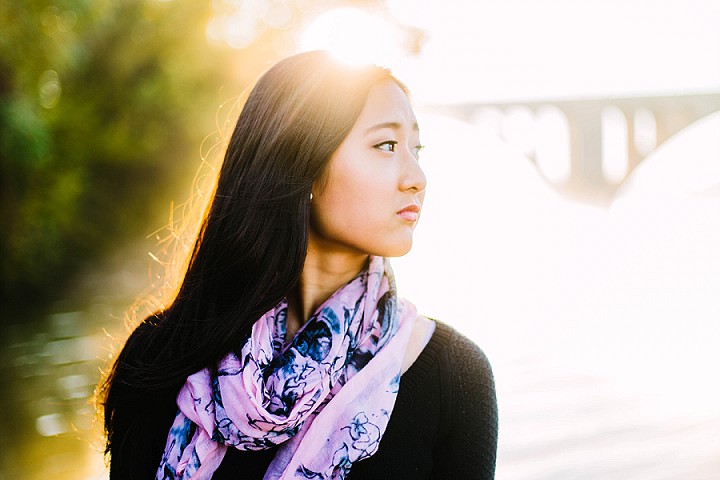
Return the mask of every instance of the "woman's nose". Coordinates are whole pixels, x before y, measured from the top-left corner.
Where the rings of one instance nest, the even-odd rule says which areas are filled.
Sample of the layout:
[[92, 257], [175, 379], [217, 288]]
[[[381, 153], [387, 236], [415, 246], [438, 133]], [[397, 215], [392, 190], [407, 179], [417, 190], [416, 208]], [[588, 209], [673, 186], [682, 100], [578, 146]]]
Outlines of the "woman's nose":
[[404, 169], [401, 187], [403, 191], [408, 190], [414, 190], [417, 192], [421, 192], [425, 190], [427, 182], [426, 177], [419, 163], [417, 156], [415, 155], [408, 149], [404, 161], [405, 168]]

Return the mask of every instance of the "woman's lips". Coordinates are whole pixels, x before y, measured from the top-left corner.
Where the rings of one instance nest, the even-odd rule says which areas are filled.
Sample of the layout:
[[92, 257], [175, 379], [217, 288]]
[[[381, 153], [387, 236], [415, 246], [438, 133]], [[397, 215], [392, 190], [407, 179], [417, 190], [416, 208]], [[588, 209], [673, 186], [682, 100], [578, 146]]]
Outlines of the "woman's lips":
[[420, 207], [414, 204], [408, 206], [396, 213], [403, 219], [410, 222], [416, 222], [419, 217]]

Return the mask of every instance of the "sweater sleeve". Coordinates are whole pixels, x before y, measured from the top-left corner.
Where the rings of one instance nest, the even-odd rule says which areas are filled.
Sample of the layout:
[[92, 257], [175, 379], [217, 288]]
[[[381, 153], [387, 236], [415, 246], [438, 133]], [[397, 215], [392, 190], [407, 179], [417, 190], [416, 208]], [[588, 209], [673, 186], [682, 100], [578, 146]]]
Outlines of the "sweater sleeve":
[[458, 478], [471, 479], [493, 479], [495, 471], [498, 433], [498, 420], [497, 403], [493, 376], [489, 362], [482, 350], [468, 339], [453, 331], [452, 339], [440, 359], [441, 370], [446, 373], [442, 377], [442, 403], [441, 430], [434, 454], [433, 478], [440, 479]]

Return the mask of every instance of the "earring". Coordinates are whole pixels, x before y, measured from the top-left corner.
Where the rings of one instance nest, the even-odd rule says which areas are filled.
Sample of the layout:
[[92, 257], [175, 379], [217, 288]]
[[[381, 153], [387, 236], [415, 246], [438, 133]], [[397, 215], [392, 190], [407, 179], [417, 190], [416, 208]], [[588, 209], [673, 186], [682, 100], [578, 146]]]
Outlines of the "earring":
[[311, 191], [310, 196], [310, 200], [312, 203], [313, 198], [313, 194]]

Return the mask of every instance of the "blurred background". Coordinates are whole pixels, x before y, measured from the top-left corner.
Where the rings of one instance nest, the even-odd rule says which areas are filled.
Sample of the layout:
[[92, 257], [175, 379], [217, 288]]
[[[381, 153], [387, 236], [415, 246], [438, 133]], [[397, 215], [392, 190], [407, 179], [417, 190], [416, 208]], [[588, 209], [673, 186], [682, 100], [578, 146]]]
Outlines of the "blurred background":
[[188, 200], [208, 178], [222, 155], [224, 133], [235, 122], [240, 95], [271, 63], [303, 49], [328, 48], [346, 61], [372, 60], [389, 66], [412, 89], [426, 149], [421, 161], [429, 180], [427, 200], [412, 253], [394, 262], [400, 290], [426, 314], [446, 321], [473, 338], [491, 358], [497, 382], [501, 424], [497, 479], [720, 479], [720, 89], [720, 2], [709, 0], [449, 0], [444, 2], [399, 0], [104, 0], [0, 1], [0, 390], [0, 407], [6, 414], [0, 425], [0, 479], [106, 479], [101, 437], [90, 396], [109, 357], [120, 347], [134, 318], [162, 303], [168, 252], [190, 210]]

